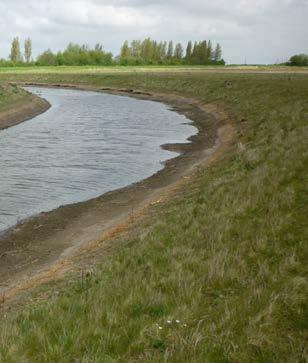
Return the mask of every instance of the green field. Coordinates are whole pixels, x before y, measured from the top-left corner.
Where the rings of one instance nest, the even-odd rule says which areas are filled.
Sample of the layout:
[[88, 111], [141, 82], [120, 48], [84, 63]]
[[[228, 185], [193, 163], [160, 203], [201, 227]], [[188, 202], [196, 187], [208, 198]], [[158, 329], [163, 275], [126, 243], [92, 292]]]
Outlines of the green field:
[[111, 87], [125, 87], [184, 95], [221, 107], [229, 114], [237, 129], [237, 138], [220, 160], [205, 170], [200, 170], [191, 182], [173, 199], [159, 205], [133, 240], [123, 240], [88, 278], [67, 280], [58, 285], [54, 283], [51, 290], [60, 292], [46, 299], [35, 301], [20, 312], [7, 311], [0, 318], [0, 362], [256, 362], [307, 362], [308, 303], [307, 258], [307, 196], [305, 187], [308, 167], [307, 158], [308, 76], [303, 74], [250, 74], [211, 72], [161, 72], [130, 71], [122, 72], [98, 72], [84, 68], [77, 72], [71, 69], [55, 73], [50, 69], [42, 71], [13, 72], [1, 69], [0, 81], [27, 81], [51, 83], [65, 83]]
[[269, 71], [273, 72], [304, 73], [308, 73], [308, 67], [269, 66], [264, 65], [240, 66], [233, 65], [227, 66], [192, 66], [188, 65], [184, 66], [183, 65], [179, 66], [174, 65], [168, 66], [167, 65], [153, 66], [148, 65], [146, 66], [29, 66], [23, 65], [25, 66], [7, 67], [0, 67], [0, 73], [16, 74], [17, 73], [43, 74], [48, 73], [52, 74], [59, 73], [91, 74], [104, 73], [137, 73], [144, 72], [149, 73], [181, 72], [179, 73], [188, 72], [192, 73], [207, 72], [236, 72], [240, 71], [255, 72]]
[[93, 73], [134, 72], [134, 71], [139, 72], [160, 71], [158, 72], [171, 71], [182, 71], [188, 70], [195, 71], [217, 69], [224, 69], [225, 67], [218, 66], [214, 67], [204, 66], [18, 66], [14, 67], [0, 67], [0, 73], [66, 73]]

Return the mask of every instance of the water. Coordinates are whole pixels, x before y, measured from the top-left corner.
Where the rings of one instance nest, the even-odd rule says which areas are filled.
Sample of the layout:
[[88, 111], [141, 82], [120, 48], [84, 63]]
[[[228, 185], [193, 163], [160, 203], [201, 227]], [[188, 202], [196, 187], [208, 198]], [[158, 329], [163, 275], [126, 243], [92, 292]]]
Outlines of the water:
[[122, 187], [149, 177], [163, 167], [162, 162], [178, 154], [164, 150], [159, 146], [165, 143], [181, 143], [197, 132], [196, 128], [190, 125], [185, 117], [170, 110], [163, 104], [150, 101], [136, 100], [131, 98], [83, 91], [28, 87], [28, 90], [47, 99], [52, 106], [47, 112], [28, 121], [11, 128], [0, 131], [0, 232], [13, 226], [19, 221], [44, 211], [50, 211], [62, 205], [88, 200], [109, 191]]

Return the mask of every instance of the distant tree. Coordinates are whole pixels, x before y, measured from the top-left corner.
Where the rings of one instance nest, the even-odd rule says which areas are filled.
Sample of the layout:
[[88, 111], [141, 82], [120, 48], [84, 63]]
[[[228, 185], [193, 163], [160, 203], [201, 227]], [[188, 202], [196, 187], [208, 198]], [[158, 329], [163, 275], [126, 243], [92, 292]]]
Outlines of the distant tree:
[[190, 40], [187, 45], [186, 52], [186, 57], [185, 55], [186, 61], [188, 61], [189, 62], [192, 56], [192, 43]]
[[131, 43], [130, 52], [132, 57], [136, 62], [141, 56], [141, 41], [139, 40], [133, 40]]
[[215, 48], [215, 50], [213, 54], [213, 60], [217, 62], [221, 61], [222, 57], [222, 51], [221, 47], [219, 43], [218, 42]]
[[99, 44], [96, 44], [93, 50], [89, 49], [87, 52], [88, 54], [88, 64], [95, 65], [111, 65], [112, 63], [112, 54], [107, 52], [106, 54], [103, 49], [103, 45], [98, 43]]
[[80, 46], [79, 44], [74, 43], [70, 42], [67, 47], [62, 54], [63, 58], [63, 63], [66, 65], [72, 65], [70, 66], [79, 65], [86, 65], [89, 60], [84, 58], [89, 58], [85, 55], [88, 51], [88, 47], [85, 45]]
[[210, 62], [212, 60], [213, 56], [213, 49], [211, 40], [209, 40], [207, 44], [207, 60]]
[[61, 65], [60, 66], [65, 64], [63, 54], [61, 51], [59, 51], [56, 56], [56, 61], [57, 65]]
[[192, 58], [196, 59], [198, 55], [198, 44], [195, 40], [193, 49], [192, 54]]
[[92, 63], [91, 60], [91, 56], [89, 47], [85, 45], [82, 45], [79, 52], [76, 55], [76, 64], [74, 61], [74, 66], [75, 64], [80, 65], [88, 65]]
[[29, 63], [31, 59], [32, 53], [32, 42], [30, 38], [28, 38], [25, 40], [24, 47], [24, 55], [26, 63]]
[[22, 61], [22, 55], [21, 55], [19, 39], [18, 37], [15, 37], [12, 42], [11, 46], [10, 59], [12, 62], [17, 63], [21, 61]]
[[71, 42], [70, 42], [67, 47], [65, 51], [65, 52], [72, 53], [79, 53], [80, 49], [86, 46], [81, 46], [78, 44]]
[[58, 64], [57, 58], [58, 56], [53, 53], [50, 49], [49, 49], [45, 51], [40, 55], [39, 55], [37, 59], [36, 64], [42, 66], [54, 66]]
[[167, 43], [165, 40], [164, 42], [160, 42], [159, 45], [160, 57], [160, 61], [163, 62], [165, 60], [167, 52]]
[[198, 50], [199, 60], [199, 64], [204, 64], [208, 63], [208, 50], [207, 41], [205, 40], [201, 42], [200, 42], [198, 47], [199, 51]]
[[300, 55], [295, 55], [291, 57], [288, 63], [289, 65], [294, 66], [308, 66], [308, 55], [304, 54], [298, 54]]
[[153, 47], [153, 52], [152, 59], [154, 62], [155, 63], [159, 63], [160, 61], [160, 45], [157, 41], [153, 41], [152, 43]]
[[173, 41], [169, 41], [167, 51], [166, 58], [168, 59], [172, 59], [173, 57]]
[[130, 56], [130, 50], [129, 46], [128, 41], [125, 41], [122, 46], [121, 49], [121, 51], [120, 56], [121, 60], [128, 59]]
[[174, 56], [175, 59], [180, 60], [182, 59], [183, 55], [183, 48], [181, 43], [177, 43], [175, 47]]
[[142, 60], [146, 63], [153, 63], [150, 61], [153, 61], [154, 55], [155, 50], [153, 49], [155, 48], [154, 41], [153, 41], [149, 38], [147, 38], [142, 42], [141, 47], [141, 56]]

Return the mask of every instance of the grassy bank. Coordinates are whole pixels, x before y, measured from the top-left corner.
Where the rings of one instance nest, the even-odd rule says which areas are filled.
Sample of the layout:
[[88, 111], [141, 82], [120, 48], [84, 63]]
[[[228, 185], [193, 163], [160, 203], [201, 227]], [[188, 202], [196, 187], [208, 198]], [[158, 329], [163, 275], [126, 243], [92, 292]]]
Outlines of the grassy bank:
[[12, 312], [0, 318], [0, 361], [9, 362], [200, 362], [305, 362], [308, 354], [306, 342], [308, 323], [307, 292], [307, 230], [305, 226], [307, 211], [304, 183], [307, 178], [307, 153], [308, 77], [304, 75], [252, 74], [172, 74], [135, 72], [116, 74], [0, 74], [0, 81], [17, 80], [27, 81], [88, 84], [109, 87], [125, 87], [186, 95], [224, 108], [235, 120], [238, 140], [227, 151], [223, 158], [206, 170], [200, 170], [188, 186], [172, 200], [160, 206], [139, 235], [125, 243], [104, 260], [94, 274], [77, 282], [67, 284], [67, 289], [45, 302], [36, 303], [17, 314]]
[[19, 88], [18, 87], [0, 83], [0, 112], [5, 111], [13, 107], [17, 104], [24, 103], [25, 103], [31, 99], [31, 95], [24, 91]]

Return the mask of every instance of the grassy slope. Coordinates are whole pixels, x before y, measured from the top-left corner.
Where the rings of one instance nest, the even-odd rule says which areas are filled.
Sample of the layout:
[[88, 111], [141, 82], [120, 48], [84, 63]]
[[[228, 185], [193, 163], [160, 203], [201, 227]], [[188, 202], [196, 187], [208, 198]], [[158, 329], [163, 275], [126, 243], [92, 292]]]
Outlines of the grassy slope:
[[307, 230], [304, 225], [307, 208], [304, 191], [304, 182], [307, 176], [307, 129], [308, 107], [308, 77], [303, 75], [175, 74], [135, 74], [112, 75], [1, 75], [0, 79], [15, 79], [76, 83], [127, 87], [184, 94], [224, 107], [232, 116], [237, 115], [238, 143], [229, 149], [222, 160], [207, 170], [202, 170], [181, 195], [161, 206], [141, 235], [129, 242], [104, 261], [96, 273], [85, 281], [70, 284], [66, 291], [44, 303], [35, 304], [16, 316], [12, 312], [0, 321], [0, 361], [9, 362], [126, 362], [130, 361], [169, 362], [305, 362], [308, 353], [305, 344], [308, 324], [307, 307]]
[[25, 102], [26, 102], [32, 97], [28, 93], [15, 86], [5, 85], [1, 85], [0, 83], [0, 112], [5, 111], [17, 104]]

